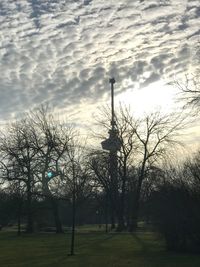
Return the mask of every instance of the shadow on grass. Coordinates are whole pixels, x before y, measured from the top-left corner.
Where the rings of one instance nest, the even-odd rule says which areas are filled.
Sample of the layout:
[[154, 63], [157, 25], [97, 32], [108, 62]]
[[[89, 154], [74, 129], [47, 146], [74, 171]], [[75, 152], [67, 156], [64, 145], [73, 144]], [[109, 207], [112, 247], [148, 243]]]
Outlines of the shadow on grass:
[[134, 239], [134, 241], [138, 244], [141, 249], [140, 248], [141, 252], [141, 253], [146, 252], [149, 250], [147, 245], [144, 241], [144, 240], [139, 237], [137, 233], [130, 233], [130, 234]]

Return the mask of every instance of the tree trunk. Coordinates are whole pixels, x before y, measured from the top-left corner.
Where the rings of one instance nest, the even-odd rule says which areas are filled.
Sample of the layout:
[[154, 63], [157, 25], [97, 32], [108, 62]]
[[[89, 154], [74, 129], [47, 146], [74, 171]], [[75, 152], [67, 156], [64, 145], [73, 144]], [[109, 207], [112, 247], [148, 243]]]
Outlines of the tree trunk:
[[51, 201], [54, 217], [56, 229], [56, 233], [63, 233], [62, 225], [59, 214], [59, 208], [57, 200], [56, 200], [52, 198], [51, 197]]
[[138, 226], [138, 219], [140, 204], [141, 190], [143, 181], [145, 177], [145, 171], [147, 156], [147, 151], [145, 148], [145, 151], [142, 166], [138, 181], [138, 184], [136, 189], [136, 193], [133, 204], [132, 215], [130, 221], [130, 227], [129, 229], [131, 232], [136, 230]]
[[105, 230], [107, 234], [108, 232], [108, 196], [106, 192], [105, 203]]
[[53, 213], [55, 224], [56, 229], [56, 233], [63, 233], [62, 224], [60, 218], [59, 212], [59, 208], [58, 201], [55, 199], [54, 199], [48, 186], [48, 182], [46, 178], [45, 172], [44, 170], [42, 177], [42, 181], [43, 191], [47, 199], [49, 199], [51, 203]]
[[142, 184], [144, 177], [144, 168], [142, 168], [140, 177], [139, 178], [138, 185], [136, 190], [136, 194], [133, 202], [132, 215], [131, 213], [130, 224], [129, 231], [132, 232], [136, 230], [138, 226], [138, 219], [140, 204], [140, 200]]
[[115, 218], [113, 210], [111, 210], [111, 229], [115, 229], [116, 227], [115, 222]]
[[33, 223], [32, 208], [32, 198], [31, 187], [31, 183], [30, 179], [31, 180], [30, 176], [28, 177], [27, 188], [27, 221], [26, 232], [29, 233], [33, 233]]
[[113, 199], [111, 195], [110, 198], [110, 215], [111, 225], [111, 229], [115, 229], [116, 228], [115, 221], [115, 204], [113, 203]]
[[124, 210], [122, 204], [123, 206], [123, 204], [120, 197], [119, 197], [118, 201], [118, 205], [116, 207], [116, 211], [118, 222], [117, 229], [115, 229], [119, 232], [123, 231], [125, 229], [124, 216]]
[[129, 230], [130, 232], [134, 232], [137, 228], [138, 227], [138, 223], [139, 207], [139, 201], [138, 197], [136, 198], [135, 198], [133, 206], [132, 213], [130, 219], [129, 226]]
[[124, 162], [123, 174], [122, 185], [122, 189], [121, 194], [120, 196], [118, 191], [118, 207], [116, 207], [117, 212], [118, 216], [118, 224], [117, 231], [120, 231], [118, 232], [125, 230], [125, 223], [124, 219], [125, 207], [125, 198], [126, 182], [126, 159]]
[[17, 219], [17, 226], [18, 232], [17, 233], [19, 237], [21, 234], [21, 219], [22, 205], [22, 200], [20, 196], [18, 200], [18, 204]]
[[[122, 231], [124, 228], [125, 227], [124, 220], [123, 198], [119, 195], [118, 186], [118, 166], [117, 155], [117, 151], [110, 151], [110, 166], [111, 184], [111, 195], [112, 201], [113, 213], [117, 218], [118, 225], [116, 230], [118, 231]], [[111, 225], [114, 226], [114, 225], [115, 224]]]
[[121, 216], [121, 213], [118, 217], [118, 223], [116, 231], [119, 232], [123, 231], [125, 228], [124, 218]]

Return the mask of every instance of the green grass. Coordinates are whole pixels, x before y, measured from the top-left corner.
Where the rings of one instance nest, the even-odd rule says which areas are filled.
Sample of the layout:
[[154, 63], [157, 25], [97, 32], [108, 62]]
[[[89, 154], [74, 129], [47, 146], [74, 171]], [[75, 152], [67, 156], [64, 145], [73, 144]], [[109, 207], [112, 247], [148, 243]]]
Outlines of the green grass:
[[200, 255], [170, 253], [166, 251], [162, 242], [157, 236], [150, 232], [142, 232], [135, 234], [131, 234], [125, 233], [121, 234], [113, 233], [106, 234], [102, 232], [86, 231], [86, 229], [91, 229], [86, 227], [76, 234], [75, 248], [76, 256], [68, 256], [70, 248], [70, 234], [57, 235], [52, 233], [50, 234], [40, 234], [28, 235], [24, 234], [19, 238], [16, 233], [4, 231], [0, 232], [0, 266], [3, 267], [76, 267], [125, 267], [131, 266], [136, 267], [167, 267], [200, 267]]

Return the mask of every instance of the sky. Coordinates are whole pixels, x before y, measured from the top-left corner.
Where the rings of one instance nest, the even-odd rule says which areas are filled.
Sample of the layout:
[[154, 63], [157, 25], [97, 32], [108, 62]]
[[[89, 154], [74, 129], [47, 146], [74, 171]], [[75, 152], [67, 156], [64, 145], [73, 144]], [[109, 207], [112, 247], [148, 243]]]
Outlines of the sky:
[[94, 115], [95, 110], [109, 101], [110, 87], [108, 81], [110, 77], [116, 77], [115, 91], [116, 99], [125, 101], [135, 98], [135, 102], [132, 102], [136, 109], [142, 106], [148, 105], [149, 101], [155, 102], [155, 98], [162, 102], [162, 95], [167, 100], [164, 105], [168, 105], [171, 100], [167, 98], [166, 91], [173, 91], [166, 84], [182, 78], [186, 74], [195, 72], [199, 62], [200, 24], [200, 0], [106, 0], [0, 0], [0, 121], [4, 122], [18, 117], [21, 113], [36, 107], [42, 103], [47, 103], [59, 113], [70, 115], [80, 127], [87, 127], [88, 122]]

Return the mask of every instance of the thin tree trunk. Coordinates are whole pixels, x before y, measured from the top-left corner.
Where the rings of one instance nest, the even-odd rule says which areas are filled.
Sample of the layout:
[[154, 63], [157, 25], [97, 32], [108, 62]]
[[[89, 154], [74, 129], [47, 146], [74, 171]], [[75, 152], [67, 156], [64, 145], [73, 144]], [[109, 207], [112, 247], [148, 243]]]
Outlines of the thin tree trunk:
[[59, 208], [57, 200], [56, 200], [52, 198], [51, 197], [51, 201], [54, 217], [56, 229], [56, 233], [63, 233], [62, 223], [61, 222], [59, 214]]
[[134, 201], [132, 212], [130, 219], [129, 226], [129, 231], [132, 232], [136, 230], [138, 226], [138, 222], [139, 208], [139, 201], [137, 196]]
[[18, 201], [19, 201], [18, 205], [17, 218], [17, 226], [18, 232], [17, 233], [19, 237], [21, 234], [21, 217], [22, 205], [22, 201], [20, 197], [19, 197]]
[[138, 181], [137, 189], [136, 190], [136, 194], [134, 200], [133, 206], [131, 219], [130, 222], [130, 231], [135, 231], [137, 229], [138, 225], [138, 219], [140, 204], [141, 190], [143, 181], [145, 177], [145, 171], [147, 156], [147, 151], [145, 147], [145, 151], [142, 166]]
[[105, 230], [107, 234], [108, 232], [108, 195], [106, 191], [105, 202]]
[[31, 188], [31, 184], [30, 180], [31, 180], [30, 176], [28, 177], [27, 190], [27, 223], [26, 232], [29, 233], [33, 233], [33, 223], [32, 208], [32, 199]]
[[124, 230], [125, 228], [124, 214], [125, 208], [125, 197], [126, 181], [126, 161], [124, 161], [123, 180], [122, 178], [122, 191], [120, 196], [118, 196], [119, 200], [117, 212], [118, 212], [118, 224], [117, 231], [119, 231], [119, 232]]
[[144, 168], [143, 166], [141, 173], [141, 175], [140, 175], [138, 184], [135, 197], [133, 203], [132, 214], [130, 220], [130, 224], [129, 231], [131, 231], [131, 232], [136, 230], [138, 226], [138, 218], [139, 214], [140, 202], [141, 193], [142, 183], [144, 179]]
[[111, 210], [111, 229], [115, 229], [116, 227], [115, 222], [115, 218], [113, 210]]

